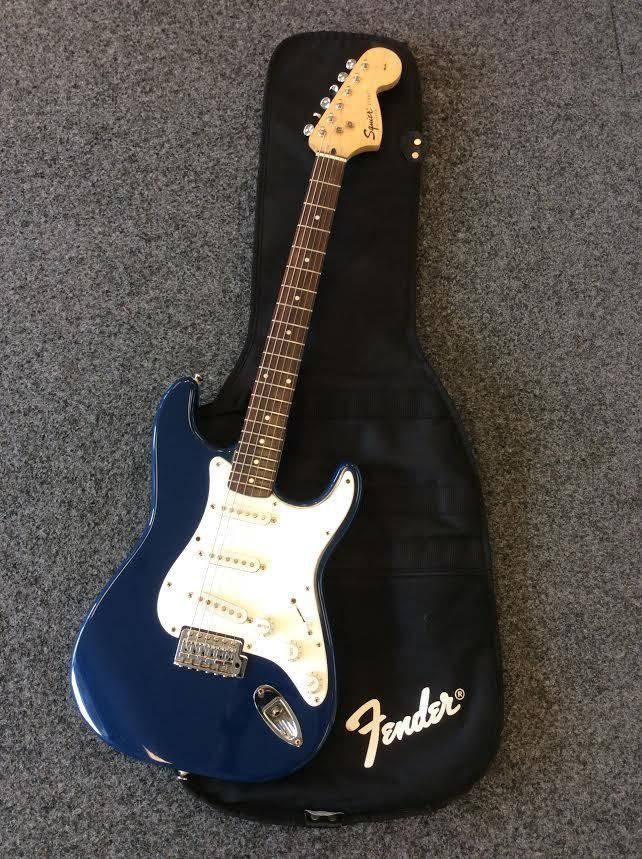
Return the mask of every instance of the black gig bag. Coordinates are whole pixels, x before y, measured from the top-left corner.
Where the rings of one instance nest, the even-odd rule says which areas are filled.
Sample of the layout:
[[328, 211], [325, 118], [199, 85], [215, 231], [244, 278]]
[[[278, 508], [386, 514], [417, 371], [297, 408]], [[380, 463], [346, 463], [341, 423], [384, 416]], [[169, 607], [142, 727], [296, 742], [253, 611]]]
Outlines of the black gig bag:
[[501, 683], [491, 562], [480, 490], [471, 451], [455, 409], [418, 345], [415, 329], [415, 276], [419, 173], [426, 144], [420, 116], [420, 83], [415, 61], [406, 46], [390, 40], [343, 33], [315, 32], [288, 38], [275, 50], [267, 77], [257, 203], [252, 310], [247, 342], [241, 357], [215, 400], [199, 409], [199, 429], [212, 443], [224, 447], [238, 438], [314, 157], [300, 131], [346, 61], [377, 45], [391, 48], [400, 55], [404, 69], [398, 86], [380, 95], [384, 138], [379, 152], [351, 159], [346, 170], [291, 417], [276, 490], [297, 503], [318, 498], [341, 462], [355, 463], [363, 473], [363, 496], [354, 521], [326, 564], [323, 586], [336, 655], [339, 711], [328, 740], [310, 764], [286, 779], [258, 784], [234, 783], [190, 775], [183, 784], [219, 808], [255, 819], [323, 825], [427, 811], [469, 787], [487, 768], [497, 748], [501, 722]]

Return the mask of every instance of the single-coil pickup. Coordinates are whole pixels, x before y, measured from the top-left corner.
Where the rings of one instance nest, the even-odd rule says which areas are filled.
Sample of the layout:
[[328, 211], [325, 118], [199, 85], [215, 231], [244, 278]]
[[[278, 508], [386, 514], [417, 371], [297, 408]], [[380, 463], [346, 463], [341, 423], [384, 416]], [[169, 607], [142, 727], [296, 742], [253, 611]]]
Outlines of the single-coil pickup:
[[[211, 566], [229, 568], [247, 572], [258, 572], [266, 569], [266, 563], [261, 561], [256, 557], [243, 554], [236, 551], [226, 550], [222, 550], [218, 552], [210, 552], [208, 556]], [[205, 557], [205, 552], [199, 549], [197, 554], [201, 557]]]
[[[237, 624], [241, 624], [247, 621], [247, 611], [241, 607], [219, 597], [214, 594], [203, 592], [198, 599], [199, 603], [202, 603], [206, 609]], [[188, 598], [192, 598], [193, 594], [188, 594]]]
[[211, 502], [210, 509], [218, 511], [221, 515], [231, 519], [235, 519], [250, 523], [266, 525], [276, 523], [277, 519], [275, 513], [256, 510], [247, 509], [240, 507], [236, 507], [232, 505], [217, 505]]

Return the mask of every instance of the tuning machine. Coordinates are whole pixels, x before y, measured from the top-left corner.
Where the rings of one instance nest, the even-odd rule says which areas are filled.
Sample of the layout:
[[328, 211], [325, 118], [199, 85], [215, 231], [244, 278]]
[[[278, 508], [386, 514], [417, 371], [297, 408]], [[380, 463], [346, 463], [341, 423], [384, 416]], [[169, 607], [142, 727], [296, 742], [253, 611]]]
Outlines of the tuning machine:
[[313, 132], [315, 128], [317, 121], [321, 118], [321, 114], [317, 112], [312, 113], [313, 118], [313, 122], [306, 124], [303, 129], [303, 134], [309, 137]]

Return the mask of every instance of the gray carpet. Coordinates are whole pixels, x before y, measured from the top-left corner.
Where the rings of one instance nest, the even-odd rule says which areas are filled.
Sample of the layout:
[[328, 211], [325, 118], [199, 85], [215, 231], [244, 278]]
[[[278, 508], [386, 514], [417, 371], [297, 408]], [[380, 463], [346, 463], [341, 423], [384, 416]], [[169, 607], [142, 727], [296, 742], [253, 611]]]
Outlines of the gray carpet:
[[[638, 204], [634, 173], [636, 53], [633, 4], [603, 0], [523, 2], [360, 0], [323, 5], [302, 1], [251, 3], [174, 0], [106, 2], [4, 0], [0, 25], [0, 109], [2, 341], [2, 555], [0, 597], [2, 652], [0, 847], [3, 856], [70, 857], [389, 857], [617, 857], [637, 854], [636, 571], [636, 224]], [[84, 729], [69, 698], [66, 663], [80, 621], [98, 589], [147, 519], [150, 424], [160, 394], [179, 374], [197, 370], [206, 375], [209, 395], [215, 393], [243, 343], [247, 320], [262, 87], [269, 56], [282, 37], [305, 29], [334, 29], [383, 33], [407, 41], [420, 63], [430, 152], [423, 171], [419, 256], [419, 325], [423, 344], [464, 418], [477, 452], [489, 511], [505, 669], [506, 725], [499, 757], [476, 788], [433, 816], [326, 831], [296, 831], [221, 818], [178, 788], [170, 773], [119, 757]]]

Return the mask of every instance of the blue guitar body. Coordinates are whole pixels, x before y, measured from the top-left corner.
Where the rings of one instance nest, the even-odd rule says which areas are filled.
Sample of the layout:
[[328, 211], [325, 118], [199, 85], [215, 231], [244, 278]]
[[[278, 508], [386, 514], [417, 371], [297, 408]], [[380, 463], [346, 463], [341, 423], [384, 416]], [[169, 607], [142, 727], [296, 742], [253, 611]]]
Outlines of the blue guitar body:
[[[71, 682], [74, 697], [85, 720], [102, 739], [122, 753], [179, 770], [228, 780], [258, 782], [282, 777], [300, 768], [318, 752], [332, 725], [336, 708], [336, 684], [334, 660], [320, 584], [322, 567], [331, 548], [350, 521], [358, 505], [361, 484], [358, 470], [340, 469], [326, 494], [318, 501], [321, 506], [347, 473], [353, 478], [353, 496], [344, 517], [319, 558], [313, 578], [323, 641], [316, 646], [327, 655], [327, 677], [323, 677], [324, 698], [316, 703], [287, 668], [272, 659], [244, 650], [247, 661], [243, 676], [228, 677], [175, 665], [178, 631], [171, 635], [159, 621], [158, 597], [169, 571], [193, 539], [209, 502], [213, 459], [225, 466], [232, 452], [215, 450], [199, 435], [194, 422], [198, 396], [196, 381], [185, 378], [175, 383], [163, 397], [154, 423], [152, 462], [152, 508], [148, 525], [132, 551], [97, 598], [79, 632], [72, 657]], [[297, 718], [302, 742], [293, 746], [272, 730], [257, 708], [257, 688], [276, 689]], [[252, 617], [238, 632], [240, 640], [251, 627]], [[284, 515], [296, 507], [274, 496], [284, 506]], [[220, 630], [216, 615], [208, 621], [214, 631]], [[268, 568], [262, 575], [278, 577], [279, 570]]]

